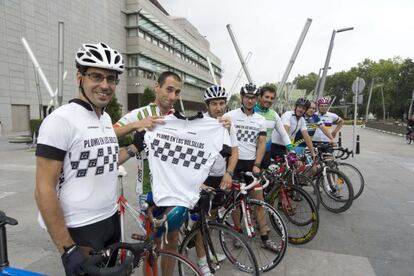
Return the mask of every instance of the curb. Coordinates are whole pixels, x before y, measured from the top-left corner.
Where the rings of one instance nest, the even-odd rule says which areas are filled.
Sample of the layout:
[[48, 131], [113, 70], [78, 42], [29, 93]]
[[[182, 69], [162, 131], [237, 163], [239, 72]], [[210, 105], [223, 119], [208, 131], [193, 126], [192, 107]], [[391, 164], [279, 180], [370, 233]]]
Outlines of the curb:
[[376, 131], [389, 134], [396, 135], [402, 137], [405, 135], [403, 134], [394, 132], [382, 130], [381, 129], [377, 129], [369, 127], [364, 126], [366, 127], [363, 128]]

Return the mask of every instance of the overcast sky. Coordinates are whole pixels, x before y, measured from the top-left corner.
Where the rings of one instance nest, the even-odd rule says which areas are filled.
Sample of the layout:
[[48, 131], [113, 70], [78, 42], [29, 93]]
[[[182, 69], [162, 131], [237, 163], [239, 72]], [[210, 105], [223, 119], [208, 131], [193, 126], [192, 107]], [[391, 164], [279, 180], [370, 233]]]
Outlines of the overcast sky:
[[[332, 68], [328, 74], [349, 69], [366, 58], [376, 61], [393, 57], [412, 58], [414, 54], [414, 0], [305, 0], [287, 1], [265, 0], [158, 0], [171, 15], [186, 17], [209, 41], [212, 52], [220, 58], [224, 72], [222, 83], [228, 90], [233, 83], [241, 66], [225, 25], [230, 23], [244, 55], [251, 51], [253, 55], [248, 66], [254, 81], [258, 84], [279, 81], [282, 77], [307, 19], [312, 18], [312, 23], [288, 79], [290, 81], [299, 74], [317, 73], [324, 64], [329, 44], [333, 30], [354, 26], [354, 30], [336, 34], [334, 46], [330, 64]], [[240, 85], [247, 81], [244, 75]]]

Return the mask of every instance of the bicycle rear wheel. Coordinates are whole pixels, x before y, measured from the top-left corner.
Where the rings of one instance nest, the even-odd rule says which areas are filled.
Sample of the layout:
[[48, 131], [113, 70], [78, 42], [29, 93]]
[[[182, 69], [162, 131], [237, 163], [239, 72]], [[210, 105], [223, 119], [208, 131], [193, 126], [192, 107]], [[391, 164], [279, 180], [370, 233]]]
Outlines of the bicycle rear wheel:
[[406, 134], [405, 137], [405, 141], [407, 144], [411, 144], [412, 140], [410, 135], [408, 134]]
[[[278, 265], [283, 258], [285, 254], [287, 246], [287, 236], [288, 238], [286, 227], [281, 215], [268, 203], [259, 200], [248, 198], [246, 204], [248, 206], [247, 211], [250, 215], [252, 222], [255, 227], [255, 231], [252, 237], [248, 237], [247, 234], [246, 226], [243, 222], [243, 217], [241, 223], [243, 235], [247, 240], [257, 260], [258, 265], [261, 272], [269, 271]], [[260, 207], [265, 210], [267, 224], [269, 229], [268, 234], [268, 239], [274, 243], [278, 249], [278, 252], [273, 252], [268, 249], [263, 248], [263, 243], [260, 236], [260, 231], [257, 217], [256, 216], [254, 210]], [[234, 227], [232, 215], [234, 210], [241, 210], [241, 202], [240, 200], [230, 205], [225, 211], [221, 220], [221, 222], [229, 226]]]
[[328, 210], [334, 213], [340, 213], [348, 210], [351, 206], [354, 198], [352, 185], [349, 179], [345, 174], [340, 171], [334, 169], [328, 168], [324, 168], [325, 172], [322, 171], [317, 177], [316, 182], [320, 191], [318, 194], [319, 195], [321, 204]]
[[[226, 258], [224, 261], [218, 264], [213, 264], [217, 270], [224, 268], [235, 268], [248, 274], [259, 275], [259, 270], [256, 259], [248, 243], [243, 236], [228, 226], [218, 223], [212, 222], [208, 222], [207, 227], [208, 227], [211, 243], [214, 247], [213, 251], [218, 255], [224, 254]], [[180, 246], [179, 252], [195, 262], [197, 262], [197, 255], [195, 251], [195, 242], [196, 236], [200, 231], [200, 225], [190, 231], [185, 237]], [[237, 241], [240, 247], [233, 247], [233, 241]], [[207, 237], [203, 237], [203, 242], [207, 242]]]
[[305, 191], [311, 198], [317, 210], [319, 210], [320, 202], [318, 194], [318, 189], [315, 183], [308, 177], [302, 174], [295, 174], [295, 185], [297, 185]]
[[365, 183], [365, 182], [364, 178], [362, 174], [356, 167], [351, 164], [343, 162], [336, 162], [337, 166], [335, 168], [342, 172], [348, 177], [351, 182], [353, 188], [354, 194], [354, 200], [358, 198], [362, 193], [364, 189]]
[[309, 242], [316, 236], [319, 226], [319, 213], [314, 203], [309, 194], [299, 187], [295, 186], [289, 186], [285, 187], [279, 186], [281, 187], [274, 187], [268, 195], [266, 199], [267, 202], [279, 210], [286, 225], [287, 229], [289, 242], [293, 244], [304, 244]]
[[[161, 258], [165, 258], [167, 260], [174, 262], [174, 267], [172, 271], [168, 271], [167, 275], [176, 276], [202, 276], [204, 275], [199, 268], [196, 263], [193, 262], [188, 258], [184, 255], [177, 253], [178, 252], [162, 249], [155, 249], [155, 254], [154, 258], [150, 257], [148, 258], [152, 258], [149, 263], [152, 268], [156, 266], [156, 270], [151, 269], [151, 273], [157, 272], [155, 275], [160, 275], [164, 274], [161, 267]], [[143, 273], [142, 268], [136, 268], [133, 275], [142, 275]]]

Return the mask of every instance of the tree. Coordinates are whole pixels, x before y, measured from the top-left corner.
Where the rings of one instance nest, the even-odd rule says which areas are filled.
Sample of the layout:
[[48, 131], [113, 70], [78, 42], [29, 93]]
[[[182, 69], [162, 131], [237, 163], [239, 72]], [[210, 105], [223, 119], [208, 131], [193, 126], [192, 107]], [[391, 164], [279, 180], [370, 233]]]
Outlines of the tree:
[[237, 94], [233, 94], [230, 98], [228, 102], [228, 106], [230, 109], [234, 109], [240, 106], [241, 105], [241, 101], [239, 95]]
[[293, 82], [294, 84], [296, 81], [297, 85], [297, 89], [306, 89], [306, 93], [307, 95], [312, 92], [315, 88], [318, 79], [318, 75], [316, 73], [312, 72], [307, 75], [298, 75]]
[[109, 103], [105, 110], [109, 115], [111, 118], [113, 124], [115, 123], [121, 118], [122, 114], [122, 106], [118, 101], [115, 95]]
[[155, 94], [154, 90], [148, 87], [146, 87], [143, 94], [142, 106], [145, 106], [151, 103], [155, 100]]
[[414, 90], [414, 62], [410, 59], [406, 59], [401, 65], [398, 76], [396, 77], [396, 81], [395, 83], [396, 87], [395, 91], [394, 100], [395, 103], [391, 111], [396, 118], [403, 118], [403, 114], [408, 112], [409, 107], [412, 95], [412, 91]]

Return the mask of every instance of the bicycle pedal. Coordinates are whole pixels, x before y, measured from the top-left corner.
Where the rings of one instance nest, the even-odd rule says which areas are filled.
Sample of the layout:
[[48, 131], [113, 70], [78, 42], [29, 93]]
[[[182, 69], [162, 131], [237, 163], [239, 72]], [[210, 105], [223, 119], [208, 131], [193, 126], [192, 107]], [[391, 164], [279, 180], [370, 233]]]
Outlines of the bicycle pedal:
[[145, 240], [145, 236], [135, 233], [131, 234], [131, 239], [140, 241], [144, 241]]

